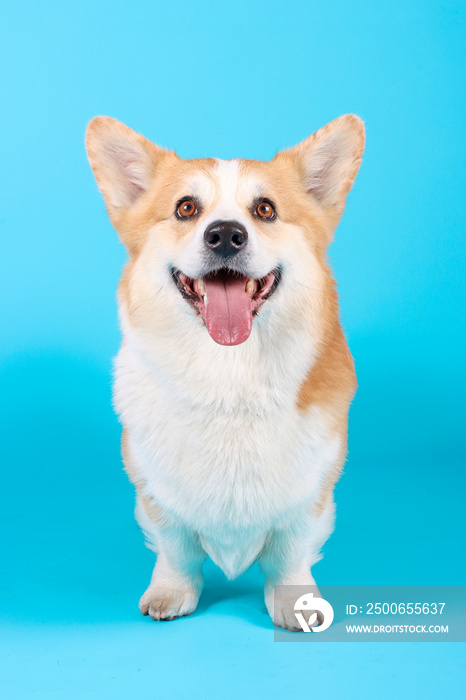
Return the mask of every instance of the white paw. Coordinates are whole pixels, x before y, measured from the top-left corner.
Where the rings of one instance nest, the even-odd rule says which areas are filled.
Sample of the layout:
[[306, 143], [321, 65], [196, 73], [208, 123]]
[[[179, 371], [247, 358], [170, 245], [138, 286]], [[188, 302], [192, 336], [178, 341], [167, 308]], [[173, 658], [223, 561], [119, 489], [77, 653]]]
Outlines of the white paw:
[[[293, 631], [304, 631], [296, 616], [296, 612], [295, 607], [296, 602], [303, 593], [303, 586], [288, 586], [278, 586], [274, 589], [269, 589], [266, 593], [266, 605], [273, 622], [275, 626], [284, 628]], [[317, 624], [321, 624], [324, 618], [320, 612], [316, 612], [316, 618]], [[312, 588], [314, 595], [319, 596], [318, 589], [313, 581]]]
[[275, 626], [285, 628], [292, 631], [303, 631], [295, 615], [294, 606], [297, 598], [293, 596], [289, 598], [280, 598], [280, 600], [275, 600], [271, 614], [272, 620]]
[[187, 587], [181, 588], [170, 588], [155, 586], [150, 586], [140, 599], [139, 606], [140, 610], [143, 615], [148, 615], [154, 620], [171, 620], [191, 614], [196, 609], [199, 598], [199, 593], [195, 590]]

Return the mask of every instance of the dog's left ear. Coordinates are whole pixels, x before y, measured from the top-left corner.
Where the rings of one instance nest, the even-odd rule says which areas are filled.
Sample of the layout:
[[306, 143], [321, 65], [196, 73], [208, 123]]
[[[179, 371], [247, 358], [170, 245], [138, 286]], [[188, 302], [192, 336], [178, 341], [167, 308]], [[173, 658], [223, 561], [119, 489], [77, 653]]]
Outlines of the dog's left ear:
[[339, 217], [343, 211], [346, 197], [352, 186], [360, 165], [364, 149], [365, 138], [364, 125], [361, 119], [355, 115], [349, 113], [334, 120], [313, 134], [295, 147], [282, 152], [278, 156], [292, 157], [297, 166], [306, 191], [310, 194], [319, 205], [334, 212]]

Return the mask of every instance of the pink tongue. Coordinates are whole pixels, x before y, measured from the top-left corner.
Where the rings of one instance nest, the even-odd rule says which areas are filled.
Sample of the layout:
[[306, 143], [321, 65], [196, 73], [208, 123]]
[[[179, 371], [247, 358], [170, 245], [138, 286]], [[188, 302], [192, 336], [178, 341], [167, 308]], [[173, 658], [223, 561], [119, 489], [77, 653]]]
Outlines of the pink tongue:
[[205, 321], [208, 332], [214, 341], [220, 345], [231, 346], [241, 344], [249, 337], [252, 326], [251, 297], [245, 292], [247, 277], [235, 277], [221, 273], [212, 277], [203, 279], [207, 297], [207, 304], [205, 312]]

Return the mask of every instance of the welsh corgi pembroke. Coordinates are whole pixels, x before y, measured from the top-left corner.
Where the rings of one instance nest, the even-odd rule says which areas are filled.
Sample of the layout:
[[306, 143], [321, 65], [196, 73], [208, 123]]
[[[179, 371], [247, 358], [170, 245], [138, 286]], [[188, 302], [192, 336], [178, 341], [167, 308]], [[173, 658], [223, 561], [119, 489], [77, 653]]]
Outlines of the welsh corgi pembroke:
[[345, 115], [331, 122], [293, 148], [281, 151], [269, 162], [251, 160], [181, 159], [173, 152], [156, 145], [113, 118], [98, 116], [89, 123], [86, 135], [87, 155], [112, 223], [129, 254], [118, 289], [118, 303], [123, 341], [116, 360], [114, 402], [123, 426], [122, 451], [125, 468], [136, 490], [136, 517], [157, 557], [150, 584], [140, 600], [140, 611], [155, 620], [171, 620], [195, 611], [203, 584], [202, 565], [207, 555], [232, 579], [258, 561], [265, 577], [265, 603], [275, 625], [297, 630], [293, 596], [284, 594], [274, 603], [274, 587], [316, 586], [310, 571], [334, 525], [333, 489], [346, 457], [348, 409], [357, 385], [353, 363], [339, 320], [338, 298], [326, 253], [361, 162], [364, 146], [364, 125], [356, 115]]

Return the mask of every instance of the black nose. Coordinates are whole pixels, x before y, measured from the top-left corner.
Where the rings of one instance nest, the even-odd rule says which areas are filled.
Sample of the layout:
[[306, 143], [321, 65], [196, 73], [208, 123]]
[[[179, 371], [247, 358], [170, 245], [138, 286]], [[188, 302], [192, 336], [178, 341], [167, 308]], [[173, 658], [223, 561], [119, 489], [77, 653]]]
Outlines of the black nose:
[[234, 221], [217, 221], [208, 226], [204, 234], [205, 245], [216, 254], [222, 257], [227, 258], [234, 256], [242, 249], [246, 246], [248, 238], [247, 230], [240, 224]]

